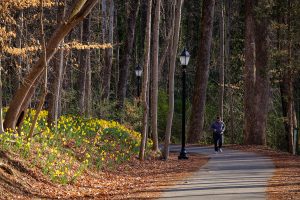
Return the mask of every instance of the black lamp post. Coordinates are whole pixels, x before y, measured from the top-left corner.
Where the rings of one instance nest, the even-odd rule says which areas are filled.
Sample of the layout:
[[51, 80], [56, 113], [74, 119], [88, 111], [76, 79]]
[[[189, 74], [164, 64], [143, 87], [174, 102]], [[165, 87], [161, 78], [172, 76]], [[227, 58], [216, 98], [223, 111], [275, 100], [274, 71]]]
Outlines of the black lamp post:
[[185, 124], [186, 106], [186, 66], [187, 66], [190, 59], [190, 55], [188, 51], [187, 51], [185, 47], [184, 49], [180, 56], [180, 61], [182, 68], [182, 145], [180, 154], [178, 157], [178, 159], [188, 159], [186, 150], [185, 149]]
[[142, 71], [143, 71], [140, 65], [138, 64], [136, 67], [135, 72], [137, 79], [137, 93], [138, 99], [140, 96], [140, 80], [142, 75]]

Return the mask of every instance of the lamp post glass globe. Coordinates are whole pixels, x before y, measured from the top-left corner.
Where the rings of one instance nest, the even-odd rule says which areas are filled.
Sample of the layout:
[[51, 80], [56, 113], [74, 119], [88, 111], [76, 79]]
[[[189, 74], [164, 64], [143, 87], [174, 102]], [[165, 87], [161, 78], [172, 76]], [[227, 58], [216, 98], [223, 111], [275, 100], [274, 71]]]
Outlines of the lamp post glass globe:
[[178, 159], [188, 159], [187, 153], [185, 149], [185, 118], [186, 112], [186, 67], [188, 64], [190, 59], [190, 55], [188, 51], [185, 49], [184, 49], [180, 56], [180, 61], [182, 66], [182, 139], [182, 145], [180, 154], [178, 157]]
[[190, 54], [186, 49], [185, 47], [184, 49], [180, 56], [180, 61], [181, 65], [186, 66], [188, 65], [190, 58]]
[[138, 64], [136, 67], [135, 72], [137, 79], [137, 96], [139, 99], [140, 95], [140, 81], [142, 74], [143, 71], [140, 65]]
[[135, 73], [137, 77], [141, 77], [142, 75], [143, 70], [142, 69], [140, 65], [137, 65], [136, 70], [135, 68]]

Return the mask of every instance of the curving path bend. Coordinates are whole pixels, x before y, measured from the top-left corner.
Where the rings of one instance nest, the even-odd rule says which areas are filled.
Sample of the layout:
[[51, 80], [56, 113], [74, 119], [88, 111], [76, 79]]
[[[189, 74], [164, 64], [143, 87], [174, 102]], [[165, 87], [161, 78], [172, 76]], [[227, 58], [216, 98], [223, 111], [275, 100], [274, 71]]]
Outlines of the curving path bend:
[[[168, 189], [163, 192], [160, 199], [177, 199], [190, 200], [194, 199], [201, 200], [257, 200], [266, 199], [266, 191], [267, 181], [272, 177], [274, 170], [274, 166], [271, 159], [254, 153], [237, 151], [224, 148], [222, 153], [214, 154], [214, 151], [212, 147], [188, 147], [186, 152], [194, 152], [208, 155], [210, 159], [207, 164], [202, 167], [198, 172], [195, 172], [193, 176], [180, 182], [176, 185]], [[179, 152], [180, 147], [172, 147], [172, 151], [174, 150]]]

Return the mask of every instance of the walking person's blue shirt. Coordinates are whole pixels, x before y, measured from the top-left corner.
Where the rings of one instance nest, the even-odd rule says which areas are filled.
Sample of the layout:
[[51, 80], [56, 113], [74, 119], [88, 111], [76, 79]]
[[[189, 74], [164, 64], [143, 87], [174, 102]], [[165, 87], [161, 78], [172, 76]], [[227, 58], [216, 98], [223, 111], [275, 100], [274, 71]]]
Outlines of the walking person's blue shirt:
[[225, 131], [225, 126], [224, 122], [220, 121], [216, 121], [211, 125], [211, 129], [215, 132], [221, 134]]

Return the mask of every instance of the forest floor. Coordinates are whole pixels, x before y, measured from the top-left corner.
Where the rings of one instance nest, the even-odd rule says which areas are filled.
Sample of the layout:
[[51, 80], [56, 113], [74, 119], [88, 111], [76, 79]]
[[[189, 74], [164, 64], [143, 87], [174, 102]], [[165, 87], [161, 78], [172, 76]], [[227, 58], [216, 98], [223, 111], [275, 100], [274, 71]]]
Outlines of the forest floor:
[[[171, 153], [170, 159], [167, 161], [152, 159], [141, 162], [135, 159], [127, 163], [122, 164], [117, 168], [100, 172], [98, 171], [86, 171], [82, 177], [72, 184], [62, 185], [51, 183], [48, 178], [43, 175], [40, 169], [34, 168], [25, 160], [21, 160], [15, 155], [8, 155], [0, 151], [0, 199], [33, 199], [37, 198], [56, 199], [58, 198], [63, 199], [154, 199], [160, 196], [161, 191], [174, 185], [179, 181], [191, 176], [194, 172], [199, 170], [210, 159], [206, 156], [198, 154], [189, 153], [189, 160], [177, 160], [178, 153]], [[244, 151], [248, 151], [257, 153], [272, 158], [275, 168], [275, 172], [273, 176], [269, 181], [267, 187], [267, 194], [268, 200], [300, 199], [300, 156], [294, 156], [287, 153], [272, 150], [268, 148], [260, 146], [247, 146], [232, 145], [224, 147]]]
[[196, 171], [208, 161], [208, 157], [197, 154], [189, 154], [189, 160], [178, 160], [178, 153], [171, 153], [169, 161], [165, 161], [153, 159], [142, 162], [135, 159], [127, 163], [122, 164], [117, 168], [100, 172], [94, 171], [88, 171], [79, 179], [74, 184], [62, 185], [51, 183], [48, 178], [43, 175], [40, 169], [32, 168], [26, 160], [21, 160], [15, 155], [8, 155], [4, 152], [0, 152], [0, 199], [34, 199], [38, 198], [55, 199], [145, 199], [151, 199], [159, 197], [160, 193], [163, 189], [175, 184], [176, 182], [189, 176]]
[[294, 156], [288, 153], [273, 150], [269, 148], [262, 146], [245, 146], [233, 145], [231, 146], [227, 146], [228, 148], [235, 149], [243, 151], [248, 151], [257, 153], [266, 156], [271, 157], [275, 166], [275, 172], [272, 178], [268, 181], [267, 192], [267, 200], [293, 200], [300, 199], [300, 156]]

